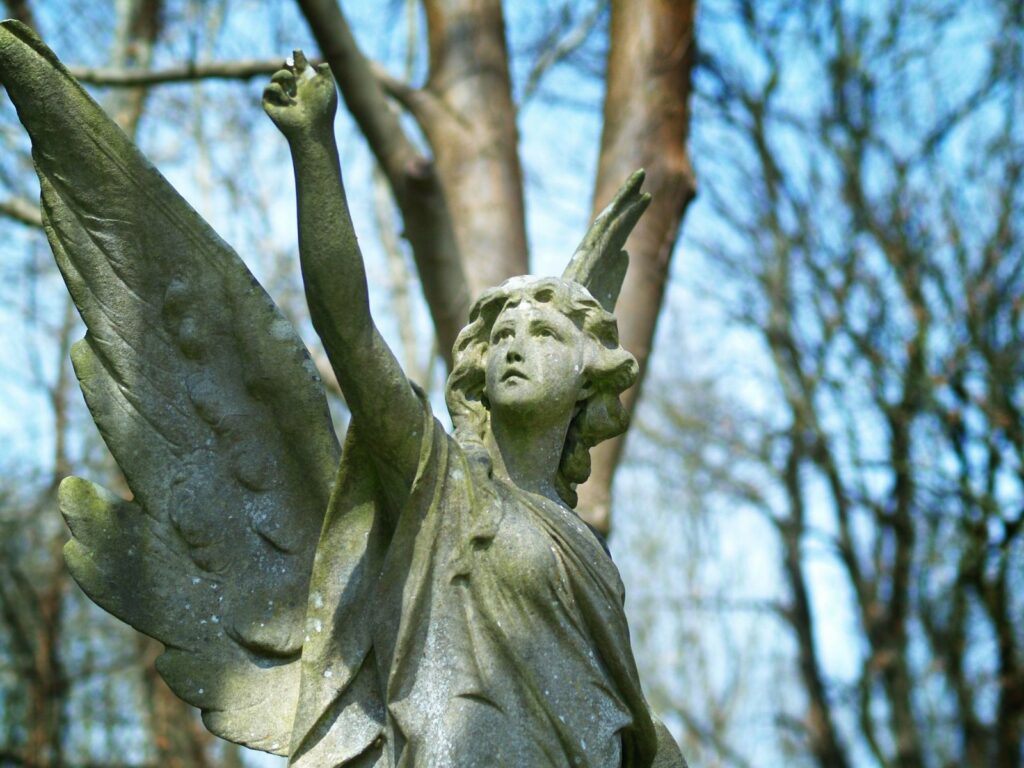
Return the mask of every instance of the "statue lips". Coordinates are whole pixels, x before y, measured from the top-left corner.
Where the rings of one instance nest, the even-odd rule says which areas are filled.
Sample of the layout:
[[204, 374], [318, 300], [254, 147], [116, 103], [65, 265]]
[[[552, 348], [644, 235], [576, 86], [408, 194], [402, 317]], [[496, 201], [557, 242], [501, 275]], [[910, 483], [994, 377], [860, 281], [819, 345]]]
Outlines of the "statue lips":
[[518, 379], [529, 380], [529, 377], [518, 369], [513, 367], [504, 372], [501, 378], [501, 382]]

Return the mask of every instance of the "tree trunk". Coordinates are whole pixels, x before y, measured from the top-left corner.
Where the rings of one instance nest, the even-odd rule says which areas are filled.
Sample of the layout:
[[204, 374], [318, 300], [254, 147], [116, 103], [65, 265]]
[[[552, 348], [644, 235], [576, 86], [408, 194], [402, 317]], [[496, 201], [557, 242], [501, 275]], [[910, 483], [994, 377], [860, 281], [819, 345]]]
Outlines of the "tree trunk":
[[213, 764], [209, 758], [208, 748], [215, 739], [200, 723], [196, 710], [179, 699], [168, 687], [156, 671], [154, 663], [163, 650], [162, 643], [140, 634], [137, 638], [140, 657], [143, 661], [144, 671], [144, 697], [148, 710], [150, 747], [155, 751], [155, 764], [169, 768], [207, 768]]
[[364, 136], [391, 188], [403, 219], [405, 237], [409, 241], [438, 339], [439, 350], [450, 368], [452, 345], [468, 314], [470, 296], [447, 200], [433, 162], [419, 152], [400, 124], [398, 114], [387, 101], [385, 89], [356, 43], [336, 0], [297, 0], [324, 57], [330, 65], [346, 105]]
[[478, 297], [481, 291], [528, 271], [522, 176], [519, 158], [515, 107], [512, 100], [503, 14], [500, 0], [425, 0], [431, 69], [418, 117], [432, 147], [447, 197], [472, 299]]
[[[20, 604], [23, 622], [12, 628], [27, 630], [23, 647], [27, 653], [29, 665], [27, 672], [28, 728], [24, 765], [40, 768], [59, 768], [64, 765], [63, 734], [63, 717], [66, 704], [67, 680], [59, 649], [63, 628], [61, 608], [66, 591], [68, 579], [60, 560], [60, 542], [52, 541], [52, 547], [55, 567], [50, 570], [43, 589], [34, 589], [25, 576], [15, 582], [13, 591], [21, 596]], [[17, 611], [19, 601], [9, 601]]]
[[[684, 214], [695, 193], [695, 180], [687, 152], [690, 83], [695, 54], [694, 24], [696, 0], [614, 0], [612, 4], [603, 131], [593, 203], [595, 217], [610, 201], [621, 183], [638, 167], [647, 169], [645, 190], [651, 193], [653, 202], [626, 243], [631, 262], [616, 309], [622, 345], [638, 358], [641, 379], [622, 398], [629, 412], [633, 411], [649, 361], [650, 351], [668, 277], [670, 261]], [[579, 489], [579, 513], [602, 532], [610, 530], [611, 482], [622, 451], [622, 437], [604, 442], [592, 451], [592, 478]]]

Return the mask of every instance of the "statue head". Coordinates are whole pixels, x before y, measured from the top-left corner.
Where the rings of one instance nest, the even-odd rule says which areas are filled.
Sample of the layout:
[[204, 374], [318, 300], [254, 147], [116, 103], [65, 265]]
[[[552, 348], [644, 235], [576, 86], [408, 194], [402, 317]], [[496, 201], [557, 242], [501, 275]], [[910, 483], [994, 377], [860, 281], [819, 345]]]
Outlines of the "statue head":
[[[573, 343], [580, 345], [575, 359], [580, 369], [575, 372], [579, 385], [578, 393], [568, 393], [573, 411], [555, 479], [555, 485], [560, 497], [571, 507], [577, 503], [575, 486], [585, 481], [590, 473], [589, 449], [604, 440], [622, 433], [628, 425], [628, 415], [618, 396], [635, 381], [638, 369], [636, 360], [620, 346], [615, 318], [579, 283], [564, 279], [518, 277], [485, 292], [471, 310], [469, 323], [460, 333], [455, 344], [453, 369], [448, 381], [446, 397], [458, 440], [473, 453], [482, 449], [490, 428], [490, 404], [487, 372], [489, 352], [496, 340], [493, 331], [505, 313], [524, 305], [535, 305], [543, 314], [552, 310], [568, 321], [575, 334]], [[523, 340], [529, 357], [531, 346], [540, 354], [543, 341], [537, 335]], [[545, 392], [525, 387], [527, 401], [545, 398]], [[523, 402], [524, 408], [536, 407], [541, 403]]]
[[[626, 273], [629, 258], [623, 248], [629, 234], [650, 202], [650, 196], [640, 191], [645, 172], [638, 170], [627, 179], [607, 208], [592, 223], [561, 278], [517, 277], [483, 293], [471, 310], [468, 325], [459, 333], [453, 352], [453, 368], [447, 384], [446, 398], [457, 438], [470, 455], [491, 466], [485, 440], [491, 431], [491, 394], [500, 399], [503, 419], [521, 409], [525, 420], [536, 418], [542, 429], [547, 416], [570, 420], [554, 481], [559, 497], [572, 508], [577, 502], [575, 486], [587, 480], [591, 467], [589, 448], [626, 431], [629, 417], [618, 396], [638, 378], [637, 360], [619, 345], [617, 324], [612, 313]], [[505, 357], [513, 353], [511, 344], [503, 340], [503, 325], [517, 323], [524, 328], [539, 322], [542, 332], [521, 333], [516, 343], [529, 345], [523, 351], [548, 357], [517, 382], [504, 379], [516, 374], [516, 363]], [[499, 362], [489, 353], [492, 344], [505, 350]], [[545, 340], [544, 325], [556, 333], [556, 345]]]

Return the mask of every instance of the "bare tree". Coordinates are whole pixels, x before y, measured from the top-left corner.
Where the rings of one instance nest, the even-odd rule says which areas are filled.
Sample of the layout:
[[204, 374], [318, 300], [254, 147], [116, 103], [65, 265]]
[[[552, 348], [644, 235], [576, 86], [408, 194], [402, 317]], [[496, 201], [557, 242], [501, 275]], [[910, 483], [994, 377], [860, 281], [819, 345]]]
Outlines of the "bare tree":
[[1024, 103], [1024, 56], [1021, 3], [851, 3], [836, 0], [826, 3], [722, 3], [705, 7], [704, 56], [698, 82], [702, 140], [709, 223], [695, 238], [712, 279], [701, 286], [727, 314], [732, 339], [746, 351], [740, 370], [718, 384], [718, 394], [758, 392], [758, 399], [701, 415], [678, 403], [662, 402], [661, 434], [687, 451], [711, 509], [755, 510], [775, 535], [759, 544], [777, 555], [778, 601], [774, 629], [785, 632], [786, 684], [798, 698], [780, 696], [773, 749], [809, 765], [1012, 766], [1024, 760], [1024, 598], [1022, 431], [1024, 204], [1021, 182], [1024, 135], [1017, 117]]
[[[429, 0], [383, 11], [408, 14], [411, 30], [423, 22], [422, 36], [413, 33], [409, 53], [413, 62], [400, 79], [364, 54], [338, 2], [269, 3], [266, 13], [274, 41], [248, 47], [222, 34], [234, 5], [125, 0], [108, 16], [82, 12], [67, 26], [47, 3], [6, 3], [8, 13], [41, 29], [83, 81], [103, 87], [98, 93], [118, 120], [168, 171], [187, 166], [207, 204], [261, 213], [217, 226], [243, 251], [264, 254], [256, 268], [297, 324], [308, 334], [308, 321], [290, 298], [296, 296], [291, 246], [280, 243], [272, 211], [288, 198], [253, 155], [277, 153], [277, 176], [287, 163], [279, 151], [236, 140], [267, 128], [248, 122], [259, 86], [247, 82], [280, 66], [276, 56], [293, 47], [320, 48], [392, 194], [405, 244], [385, 237], [391, 284], [402, 285], [403, 247], [415, 265], [436, 337], [435, 351], [445, 362], [473, 298], [481, 289], [530, 268], [518, 126], [519, 100], [543, 97], [545, 76], [584, 57], [597, 72], [577, 75], [598, 81], [607, 73], [603, 135], [593, 196], [594, 211], [603, 206], [621, 181], [638, 166], [645, 166], [656, 203], [628, 246], [633, 258], [633, 274], [623, 293], [619, 324], [626, 344], [646, 362], [676, 236], [694, 186], [685, 151], [695, 3], [691, 1], [548, 3], [538, 6], [545, 30], [529, 71], [515, 68], [502, 4], [496, 0]], [[55, 745], [48, 753], [13, 736], [11, 759], [51, 765], [89, 762], [59, 717], [85, 717], [76, 701], [90, 680], [154, 655], [154, 647], [117, 641], [117, 653], [102, 654], [85, 640], [69, 662], [67, 633], [83, 630], [59, 625], [80, 611], [59, 567], [59, 534], [55, 531], [48, 562], [55, 568], [54, 631], [65, 635], [54, 642], [51, 663], [35, 666], [61, 679], [61, 694], [47, 704], [56, 714], [31, 720], [52, 723], [37, 738]], [[124, 696], [100, 685], [112, 708], [87, 721], [110, 734], [142, 720], [152, 728], [142, 759], [164, 765], [202, 765], [211, 759], [207, 743], [187, 711], [171, 698], [154, 675], [133, 670], [127, 689], [143, 703], [138, 712], [125, 712]], [[88, 459], [102, 464], [110, 460], [79, 432], [82, 414], [70, 393], [65, 347], [79, 330], [67, 312], [63, 333], [57, 336], [61, 364], [40, 366], [52, 406], [57, 447], [50, 471], [55, 482]], [[25, 144], [13, 128], [1, 137], [10, 149], [0, 162], [0, 227], [18, 238], [40, 223]], [[595, 457], [594, 480], [584, 493], [581, 514], [608, 531], [610, 488], [619, 448]], [[407, 360], [422, 360], [414, 349], [416, 307], [408, 307], [401, 331]], [[37, 237], [28, 271], [43, 274], [42, 247]], [[389, 218], [386, 203], [376, 203], [381, 227]], [[160, 124], [175, 126], [174, 138], [159, 132]], [[601, 112], [600, 98], [588, 104], [592, 114]], [[424, 69], [422, 83], [409, 76]]]

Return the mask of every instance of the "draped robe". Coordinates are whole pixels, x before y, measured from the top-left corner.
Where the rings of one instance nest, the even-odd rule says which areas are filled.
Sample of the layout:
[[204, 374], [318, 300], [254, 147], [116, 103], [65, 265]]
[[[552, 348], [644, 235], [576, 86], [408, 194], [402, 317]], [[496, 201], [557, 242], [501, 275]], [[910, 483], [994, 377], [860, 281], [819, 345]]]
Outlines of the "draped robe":
[[567, 508], [493, 477], [435, 422], [426, 404], [418, 472], [403, 508], [389, 511], [374, 465], [354, 424], [350, 427], [337, 482], [320, 540], [311, 583], [302, 666], [302, 687], [293, 732], [292, 765], [397, 768], [432, 766], [685, 766], [671, 737], [651, 715], [641, 691], [623, 610], [623, 588], [616, 568], [592, 531]]

